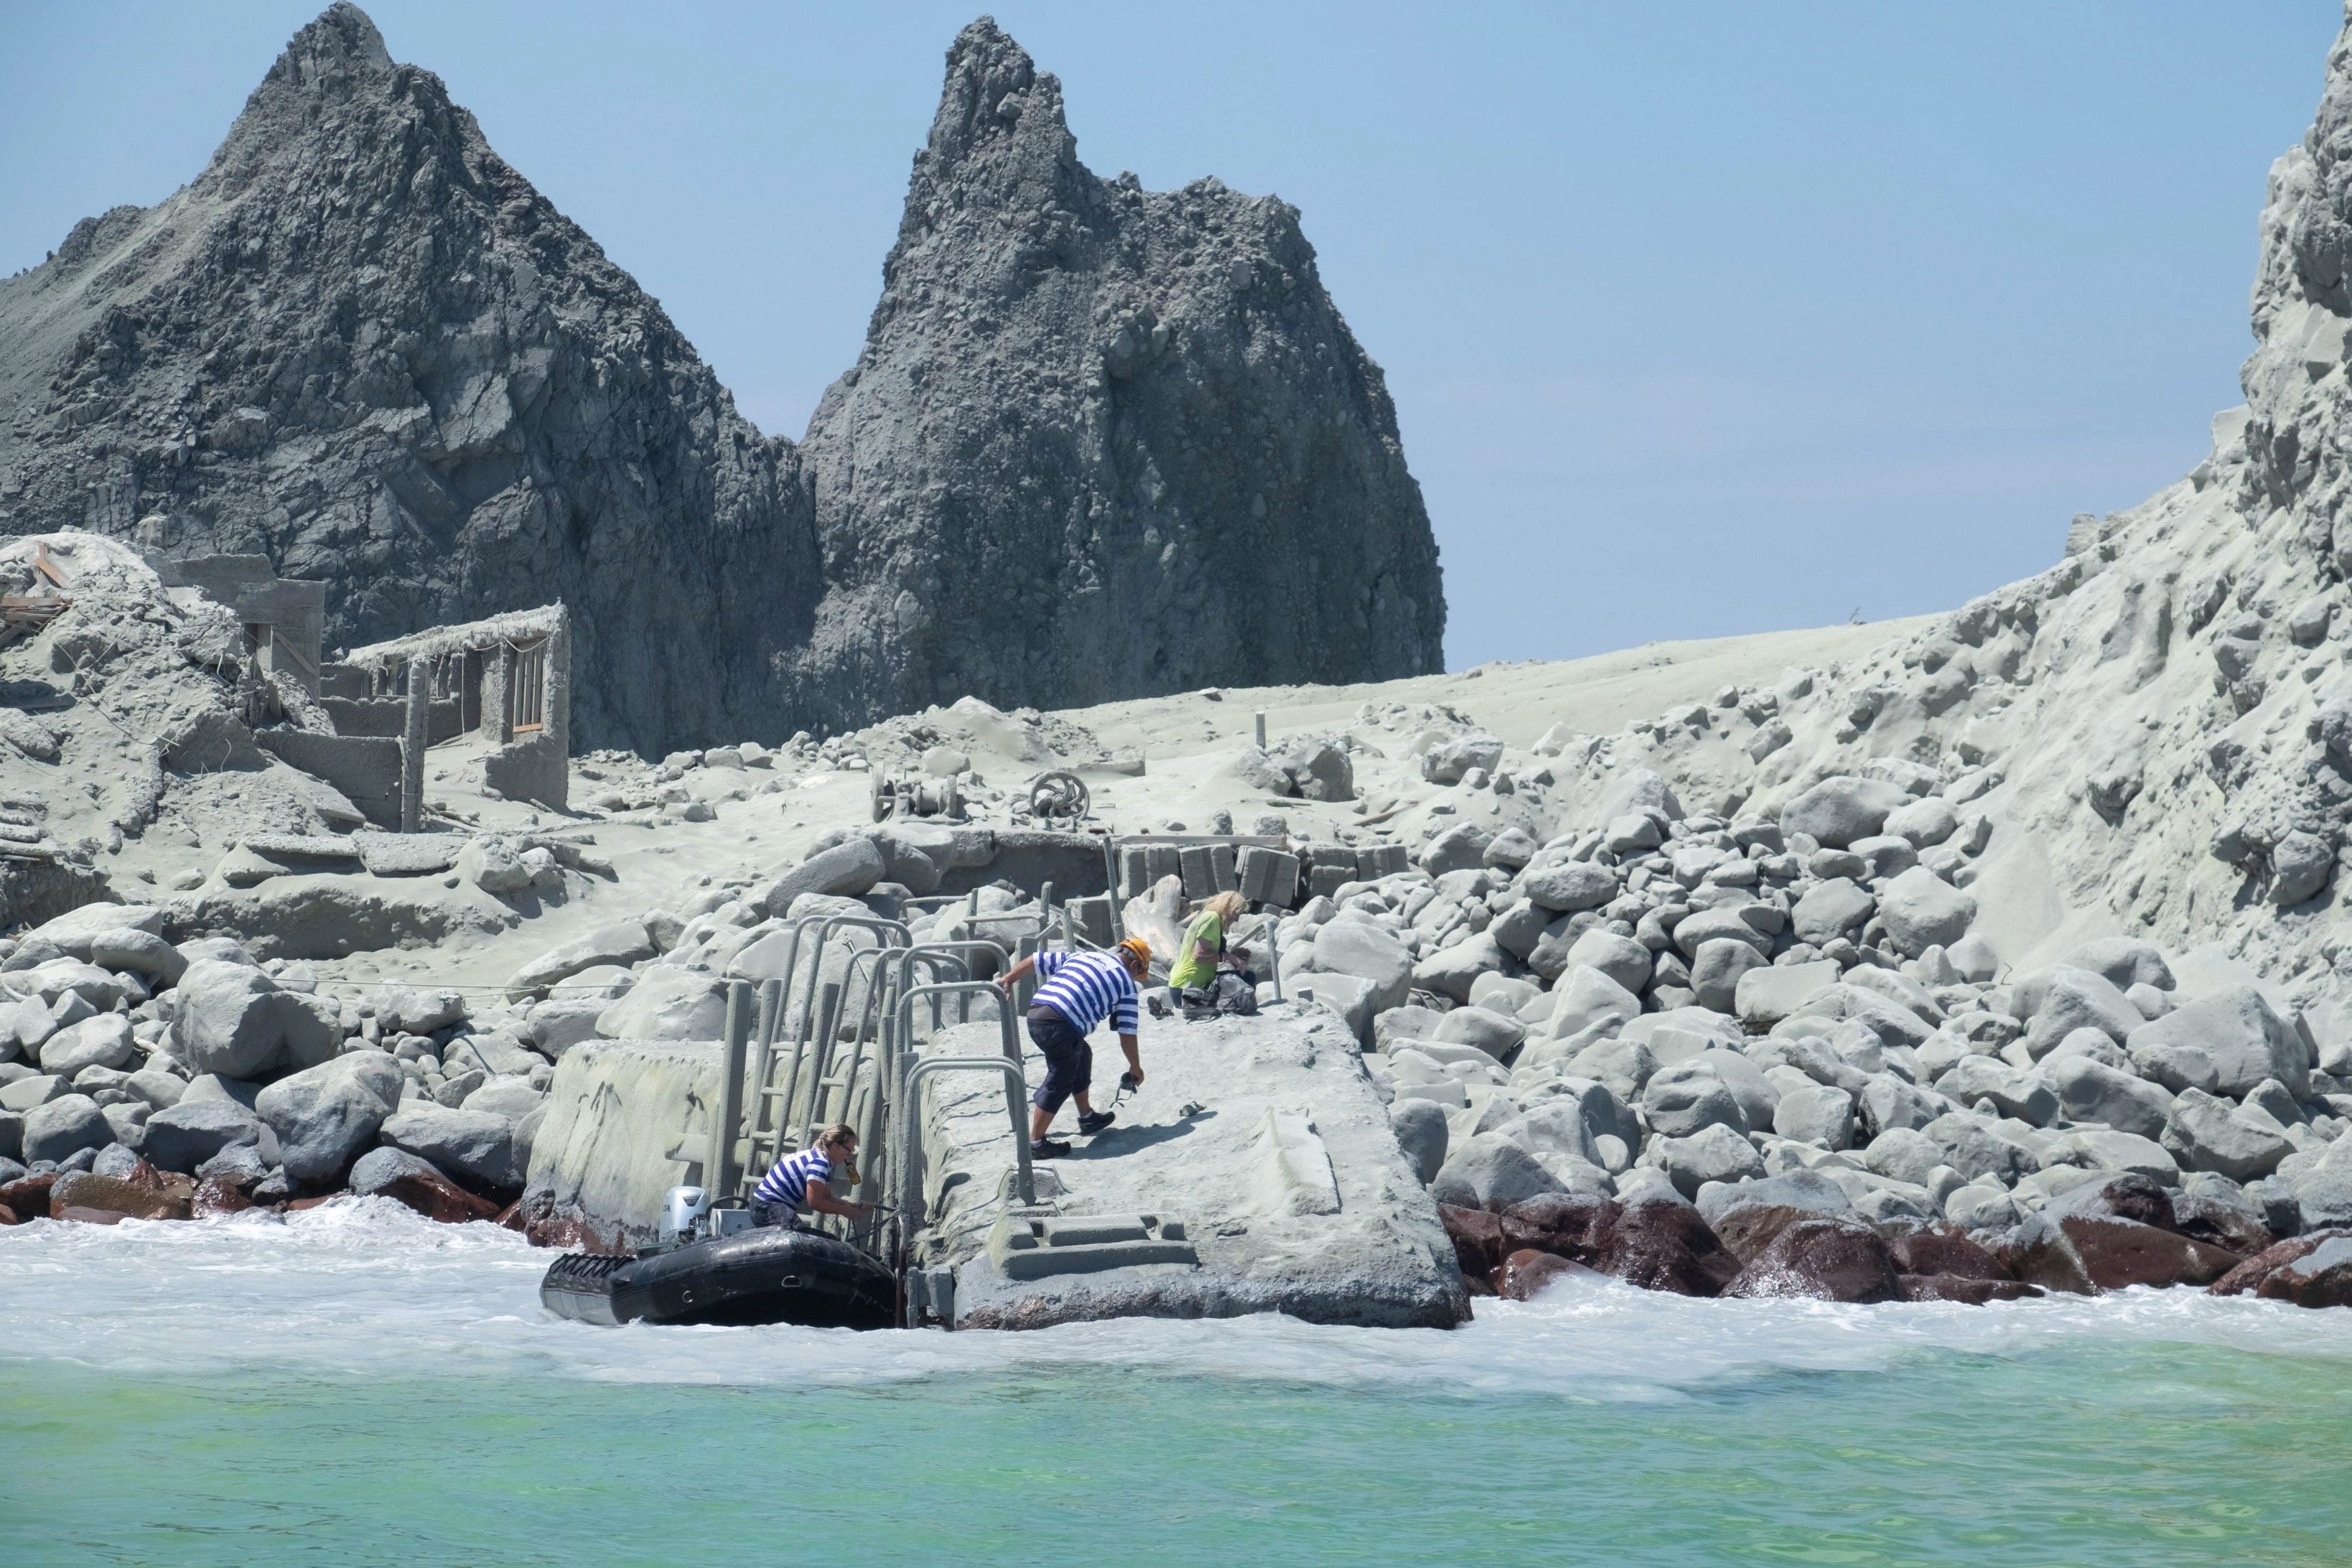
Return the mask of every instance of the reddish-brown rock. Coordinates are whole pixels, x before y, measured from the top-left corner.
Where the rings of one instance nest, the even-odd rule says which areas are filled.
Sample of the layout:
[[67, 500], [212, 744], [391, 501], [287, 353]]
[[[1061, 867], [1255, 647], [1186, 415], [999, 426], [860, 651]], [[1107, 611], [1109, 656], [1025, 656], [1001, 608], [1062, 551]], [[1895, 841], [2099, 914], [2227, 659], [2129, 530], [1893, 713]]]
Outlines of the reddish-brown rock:
[[251, 1183], [229, 1176], [215, 1175], [205, 1178], [196, 1185], [191, 1199], [192, 1215], [195, 1217], [212, 1217], [242, 1212], [256, 1206], [250, 1192]]
[[2309, 1255], [2326, 1241], [2352, 1237], [2352, 1229], [2335, 1227], [2282, 1240], [2241, 1262], [2210, 1287], [2211, 1295], [2231, 1296], [2258, 1291], [2261, 1285], [2275, 1271]]
[[[633, 1250], [623, 1237], [604, 1238], [574, 1210], [558, 1210], [550, 1194], [543, 1192], [520, 1199], [519, 1215], [523, 1233], [533, 1246], [612, 1256], [625, 1256]], [[1480, 1275], [1471, 1281], [1475, 1289], [1484, 1289], [1486, 1275]]]
[[1739, 1270], [1739, 1265], [1693, 1206], [1671, 1201], [1654, 1200], [1625, 1206], [1601, 1241], [1594, 1257], [1587, 1260], [1596, 1269], [1645, 1289], [1701, 1297], [1717, 1296]]
[[0, 1202], [26, 1219], [45, 1215], [49, 1212], [49, 1194], [59, 1175], [56, 1172], [27, 1174], [14, 1182], [0, 1185]]
[[421, 1169], [409, 1170], [376, 1187], [374, 1194], [393, 1199], [431, 1220], [452, 1224], [499, 1218], [501, 1211], [499, 1205], [462, 1189], [428, 1164]]
[[2017, 1278], [2053, 1290], [2094, 1294], [2139, 1285], [2209, 1284], [2223, 1277], [2241, 1261], [2238, 1255], [2177, 1233], [2135, 1220], [2084, 1213], [2053, 1214], [2044, 1212], [2019, 1227], [2010, 1260]]
[[1552, 1253], [1531, 1249], [1519, 1249], [1508, 1255], [1495, 1281], [1496, 1295], [1520, 1302], [1532, 1299], [1549, 1286], [1562, 1279], [1577, 1277], [1600, 1279], [1605, 1276], [1584, 1265]]
[[21, 1222], [14, 1209], [4, 1204], [0, 1204], [0, 1226], [17, 1225]]
[[1955, 1226], [1940, 1223], [1885, 1235], [1889, 1257], [1899, 1274], [1924, 1276], [1948, 1275], [1999, 1282], [2011, 1278], [2000, 1261]]
[[1739, 1205], [1718, 1215], [1712, 1228], [1726, 1249], [1744, 1266], [1763, 1253], [1788, 1226], [1801, 1221], [1823, 1217], [1818, 1210], [1777, 1204], [1750, 1203]]
[[1503, 1251], [1530, 1248], [1587, 1262], [1622, 1215], [1622, 1206], [1612, 1200], [1589, 1194], [1559, 1193], [1543, 1194], [1508, 1205], [1501, 1212]]
[[1465, 1279], [1486, 1281], [1501, 1266], [1506, 1254], [1501, 1217], [1487, 1211], [1442, 1204], [1438, 1205], [1442, 1222], [1454, 1248], [1459, 1267]]
[[280, 1213], [292, 1213], [302, 1212], [320, 1207], [345, 1194], [341, 1193], [328, 1193], [291, 1199], [278, 1206]]
[[2259, 1286], [2256, 1293], [2263, 1299], [2284, 1300], [2305, 1308], [2352, 1306], [2352, 1238], [2336, 1238], [2323, 1242], [2321, 1246], [2273, 1270]]
[[187, 1196], [138, 1185], [127, 1180], [78, 1172], [59, 1176], [47, 1194], [50, 1218], [110, 1225], [127, 1218], [184, 1220], [192, 1215]]
[[1783, 1226], [1773, 1238], [1723, 1289], [1724, 1297], [1753, 1299], [1797, 1297], [1855, 1303], [1903, 1300], [1905, 1294], [1884, 1240], [1868, 1224], [1809, 1215]]
[[2054, 1214], [2075, 1214], [2125, 1219], [2167, 1230], [2178, 1229], [2171, 1194], [2149, 1177], [2136, 1173], [2122, 1173], [2097, 1183], [2076, 1187], [2053, 1202], [2049, 1211]]
[[1905, 1273], [1898, 1276], [1905, 1298], [1912, 1301], [1948, 1301], [1982, 1305], [1996, 1300], [2011, 1300], [2041, 1297], [2045, 1293], [2037, 1287], [2010, 1279], [1996, 1279], [1950, 1273], [1918, 1274]]
[[2265, 1226], [2241, 1208], [2209, 1198], [2177, 1193], [2171, 1196], [2174, 1222], [2170, 1227], [2177, 1232], [2250, 1258], [2271, 1247], [2276, 1239]]
[[158, 1191], [171, 1190], [171, 1182], [176, 1181], [186, 1184], [186, 1191], [193, 1191], [193, 1179], [173, 1173], [168, 1177], [141, 1156], [136, 1161], [131, 1170], [119, 1178], [133, 1185]]

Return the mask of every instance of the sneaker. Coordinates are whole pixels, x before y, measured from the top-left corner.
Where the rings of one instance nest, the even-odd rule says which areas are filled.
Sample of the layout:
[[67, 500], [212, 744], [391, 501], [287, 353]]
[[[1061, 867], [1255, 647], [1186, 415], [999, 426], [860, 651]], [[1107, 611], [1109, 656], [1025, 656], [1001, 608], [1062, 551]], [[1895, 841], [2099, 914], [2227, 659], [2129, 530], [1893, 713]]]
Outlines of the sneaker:
[[1051, 1159], [1068, 1155], [1071, 1152], [1071, 1145], [1067, 1142], [1050, 1139], [1032, 1140], [1030, 1146], [1030, 1152], [1033, 1159]]
[[1077, 1119], [1078, 1131], [1083, 1134], [1093, 1135], [1110, 1126], [1116, 1120], [1115, 1111], [1106, 1110], [1080, 1114]]

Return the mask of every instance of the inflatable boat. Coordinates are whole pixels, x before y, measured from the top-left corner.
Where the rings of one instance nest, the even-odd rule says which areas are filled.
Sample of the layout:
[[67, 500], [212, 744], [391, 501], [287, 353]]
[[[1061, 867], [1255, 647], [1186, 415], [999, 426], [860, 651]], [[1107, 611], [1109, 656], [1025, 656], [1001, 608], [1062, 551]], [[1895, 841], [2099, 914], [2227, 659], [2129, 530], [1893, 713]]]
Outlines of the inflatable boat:
[[772, 1324], [870, 1329], [893, 1326], [897, 1318], [897, 1279], [887, 1267], [846, 1241], [812, 1231], [769, 1226], [625, 1257], [572, 1254], [557, 1259], [541, 1280], [541, 1300], [548, 1309], [565, 1318], [608, 1326], [638, 1321], [667, 1324]]

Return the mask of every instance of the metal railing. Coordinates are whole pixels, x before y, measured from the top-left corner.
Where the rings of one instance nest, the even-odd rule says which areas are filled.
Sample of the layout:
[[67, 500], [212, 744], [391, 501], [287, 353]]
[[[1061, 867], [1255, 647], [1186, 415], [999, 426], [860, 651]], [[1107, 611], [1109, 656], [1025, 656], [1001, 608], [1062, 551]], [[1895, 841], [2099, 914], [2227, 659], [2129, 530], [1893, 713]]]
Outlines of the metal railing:
[[[1014, 1152], [1014, 1192], [1023, 1205], [1035, 1202], [1035, 1180], [1026, 1136], [1026, 1087], [1017, 1026], [1020, 1000], [982, 973], [998, 973], [1048, 942], [1072, 942], [1067, 910], [1055, 906], [1048, 889], [1038, 905], [1022, 911], [981, 915], [974, 898], [961, 919], [970, 936], [915, 943], [906, 923], [863, 915], [812, 914], [788, 922], [780, 974], [762, 981], [730, 984], [717, 1092], [709, 1106], [703, 1181], [715, 1196], [745, 1196], [774, 1161], [805, 1144], [822, 1126], [839, 1120], [857, 1129], [862, 1153], [858, 1199], [898, 1205], [854, 1226], [825, 1220], [824, 1227], [871, 1247], [903, 1272], [928, 1216], [923, 1200], [922, 1084], [944, 1073], [979, 1071], [1001, 1077]], [[997, 1056], [922, 1057], [918, 1010], [929, 1006], [929, 1033], [971, 1018], [975, 998], [995, 1011], [1002, 1049]], [[869, 933], [871, 946], [844, 942], [852, 931]]]

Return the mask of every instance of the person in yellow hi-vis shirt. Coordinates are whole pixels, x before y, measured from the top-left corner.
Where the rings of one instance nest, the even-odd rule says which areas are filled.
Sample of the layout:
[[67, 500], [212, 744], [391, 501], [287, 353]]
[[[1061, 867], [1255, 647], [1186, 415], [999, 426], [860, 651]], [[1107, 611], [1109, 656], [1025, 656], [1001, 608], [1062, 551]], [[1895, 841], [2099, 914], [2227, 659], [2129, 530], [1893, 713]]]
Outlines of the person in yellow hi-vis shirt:
[[[1202, 1016], [1214, 1010], [1217, 972], [1221, 963], [1229, 959], [1238, 966], [1246, 963], [1249, 955], [1246, 948], [1226, 948], [1226, 932], [1247, 907], [1240, 893], [1228, 891], [1215, 894], [1205, 900], [1185, 932], [1178, 959], [1168, 978], [1169, 986], [1187, 1016]], [[1255, 977], [1244, 973], [1242, 977], [1254, 988]]]

